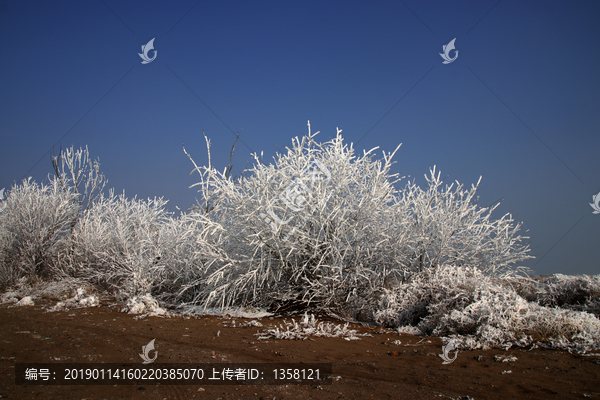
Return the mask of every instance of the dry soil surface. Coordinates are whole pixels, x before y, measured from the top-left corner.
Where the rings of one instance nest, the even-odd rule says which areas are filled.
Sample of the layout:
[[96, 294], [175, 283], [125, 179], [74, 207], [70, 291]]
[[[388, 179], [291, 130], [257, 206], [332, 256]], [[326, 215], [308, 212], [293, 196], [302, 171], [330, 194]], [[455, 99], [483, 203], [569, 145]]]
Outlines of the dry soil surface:
[[[549, 399], [600, 398], [600, 356], [575, 356], [563, 351], [536, 349], [523, 349], [476, 351], [459, 351], [455, 362], [444, 365], [438, 354], [442, 353], [442, 341], [438, 338], [422, 338], [375, 327], [352, 324], [350, 328], [373, 335], [356, 341], [348, 341], [341, 338], [313, 338], [309, 340], [258, 340], [256, 334], [293, 317], [266, 317], [261, 319], [262, 327], [238, 327], [247, 320], [236, 318], [236, 328], [231, 317], [211, 316], [162, 318], [158, 317], [141, 318], [121, 312], [119, 305], [105, 297], [99, 307], [47, 312], [57, 300], [48, 299], [33, 306], [17, 307], [5, 304], [0, 306], [0, 399], [240, 399], [469, 399]], [[123, 385], [27, 386], [15, 384], [15, 364], [23, 362], [141, 363], [142, 347], [153, 339], [157, 353], [157, 363], [307, 363], [332, 363], [334, 380], [331, 385], [245, 385], [217, 386], [208, 384], [192, 385]], [[495, 361], [496, 355], [517, 357], [517, 361], [507, 362]]]

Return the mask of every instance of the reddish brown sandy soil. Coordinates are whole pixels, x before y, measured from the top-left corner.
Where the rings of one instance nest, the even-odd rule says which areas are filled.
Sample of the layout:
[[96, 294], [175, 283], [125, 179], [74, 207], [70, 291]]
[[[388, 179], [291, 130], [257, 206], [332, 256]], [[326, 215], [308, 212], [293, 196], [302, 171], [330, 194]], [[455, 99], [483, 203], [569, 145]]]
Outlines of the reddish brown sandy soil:
[[[283, 318], [262, 318], [263, 327], [232, 328], [232, 319], [212, 316], [163, 318], [151, 317], [140, 319], [121, 312], [104, 298], [102, 307], [56, 312], [45, 311], [54, 301], [24, 307], [0, 306], [0, 399], [258, 399], [458, 399], [543, 399], [600, 398], [600, 356], [576, 356], [562, 351], [514, 349], [508, 350], [460, 351], [454, 363], [444, 365], [438, 355], [442, 352], [440, 339], [402, 335], [380, 328], [352, 325], [362, 333], [368, 332], [374, 335], [355, 342], [337, 338], [315, 338], [311, 340], [257, 340], [256, 332], [281, 323]], [[329, 385], [257, 385], [251, 386], [171, 385], [21, 386], [15, 385], [15, 362], [96, 362], [141, 363], [142, 346], [154, 338], [159, 363], [328, 362], [333, 364], [333, 377], [341, 377]], [[514, 355], [519, 359], [514, 362], [496, 362], [494, 355]], [[390, 343], [399, 339], [402, 345]], [[511, 369], [510, 375], [501, 373]], [[238, 325], [245, 320], [237, 319]]]

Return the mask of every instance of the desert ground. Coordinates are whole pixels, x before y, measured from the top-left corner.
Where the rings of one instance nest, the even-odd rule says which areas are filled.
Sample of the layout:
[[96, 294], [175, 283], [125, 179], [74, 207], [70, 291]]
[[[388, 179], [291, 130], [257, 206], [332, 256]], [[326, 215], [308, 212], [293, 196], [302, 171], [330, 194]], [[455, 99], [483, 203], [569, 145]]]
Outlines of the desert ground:
[[[46, 298], [32, 306], [0, 305], [0, 399], [159, 399], [391, 399], [563, 399], [600, 398], [600, 354], [583, 356], [561, 351], [542, 349], [497, 349], [474, 351], [459, 351], [455, 361], [445, 365], [439, 355], [443, 344], [440, 338], [426, 338], [402, 334], [384, 328], [355, 323], [348, 327], [370, 335], [351, 341], [340, 338], [313, 337], [305, 340], [259, 340], [256, 334], [301, 316], [276, 316], [257, 319], [263, 326], [240, 327], [249, 320], [227, 316], [208, 316], [142, 317], [121, 312], [121, 307], [114, 298], [103, 297], [99, 307], [48, 312], [58, 299]], [[15, 384], [15, 364], [24, 362], [129, 363], [141, 363], [142, 346], [154, 339], [158, 363], [333, 363], [332, 383], [328, 385], [117, 385], [30, 386]], [[517, 357], [509, 362], [496, 360], [496, 355], [504, 359]]]

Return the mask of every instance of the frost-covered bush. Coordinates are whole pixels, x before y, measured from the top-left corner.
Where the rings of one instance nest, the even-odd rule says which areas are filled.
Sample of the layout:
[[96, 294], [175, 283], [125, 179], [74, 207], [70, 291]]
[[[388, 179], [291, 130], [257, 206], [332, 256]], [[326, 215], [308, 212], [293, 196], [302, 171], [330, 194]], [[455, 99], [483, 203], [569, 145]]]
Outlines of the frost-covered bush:
[[161, 254], [160, 265], [164, 266], [160, 279], [155, 284], [155, 291], [167, 295], [179, 302], [198, 303], [205, 293], [205, 285], [206, 271], [216, 271], [228, 268], [234, 263], [224, 251], [222, 244], [227, 235], [227, 231], [222, 226], [211, 221], [201, 213], [193, 211], [189, 213], [184, 213], [177, 218], [170, 218], [162, 223], [159, 234], [159, 246]]
[[[406, 333], [452, 337], [464, 349], [536, 344], [582, 352], [600, 347], [600, 277], [556, 275], [535, 279], [517, 274], [516, 264], [532, 257], [510, 213], [494, 221], [491, 216], [496, 207], [480, 208], [475, 201], [478, 183], [467, 190], [459, 183], [443, 187], [439, 172], [432, 168], [425, 189], [410, 182], [398, 189], [399, 175], [390, 173], [395, 151], [376, 159], [374, 149], [357, 156], [352, 145], [346, 145], [340, 133], [327, 143], [318, 143], [309, 128], [308, 136], [294, 139], [286, 154], [277, 154], [272, 165], [254, 155], [256, 164], [234, 180], [230, 176], [231, 166], [219, 173], [211, 164], [208, 138], [208, 167], [194, 166], [200, 177], [201, 204], [176, 218], [165, 210], [166, 200], [141, 200], [101, 193], [106, 181], [86, 149], [67, 149], [52, 160], [56, 174], [45, 186], [26, 180], [11, 189], [0, 213], [0, 287], [13, 286], [13, 290], [0, 297], [1, 302], [25, 304], [38, 300], [46, 293], [62, 293], [98, 283], [119, 296], [128, 312], [167, 315], [157, 300], [220, 307], [236, 306], [269, 307], [281, 312], [310, 307], [346, 317], [375, 321]], [[308, 335], [355, 337], [354, 331], [344, 326], [320, 322], [305, 314], [304, 319], [263, 333], [274, 338], [304, 338]], [[82, 288], [73, 298], [58, 304], [62, 307], [98, 305], [98, 296], [83, 297]]]
[[34, 281], [39, 278], [52, 278], [63, 275], [60, 264], [60, 256], [65, 247], [65, 238], [69, 235], [71, 217], [73, 210], [74, 194], [64, 192], [56, 180], [52, 180], [49, 184], [37, 184], [29, 178], [11, 189], [4, 203], [5, 208], [0, 214], [0, 285], [6, 286], [14, 284], [20, 278], [24, 277]]
[[[412, 326], [419, 327], [421, 333], [431, 334], [437, 323], [436, 319], [458, 306], [463, 306], [471, 300], [467, 297], [478, 285], [478, 281], [485, 278], [483, 274], [474, 267], [465, 268], [439, 267], [435, 269], [427, 269], [412, 276], [408, 282], [400, 284], [392, 289], [386, 290], [386, 294], [381, 298], [381, 302], [375, 315], [377, 323], [390, 327]], [[430, 307], [436, 307], [439, 314], [432, 314]], [[441, 308], [446, 305], [446, 309]]]
[[32, 298], [31, 296], [28, 296], [23, 298], [16, 303], [16, 306], [31, 306], [35, 305], [35, 303]]
[[409, 224], [397, 224], [408, 231], [399, 246], [403, 253], [403, 257], [401, 261], [408, 271], [417, 272], [444, 264], [459, 266], [475, 267], [489, 275], [498, 275], [512, 272], [516, 263], [533, 257], [528, 255], [529, 246], [521, 243], [526, 238], [517, 234], [521, 227], [520, 223], [515, 225], [511, 215], [507, 214], [496, 220], [492, 219], [492, 213], [498, 205], [488, 208], [482, 208], [476, 205], [476, 192], [480, 181], [469, 190], [463, 189], [463, 185], [457, 182], [441, 189], [443, 182], [434, 167], [426, 178], [429, 187], [422, 189], [413, 183], [408, 183], [404, 189], [399, 192], [398, 200], [398, 217]]
[[471, 349], [497, 347], [509, 348], [513, 345], [525, 346], [539, 341], [550, 347], [579, 351], [587, 351], [600, 348], [600, 321], [590, 313], [541, 306], [522, 297], [512, 288], [510, 280], [484, 275], [479, 269], [451, 266], [441, 266], [418, 273], [409, 281], [387, 292], [382, 298], [379, 310], [375, 314], [377, 322], [392, 327], [400, 327], [402, 331], [417, 328], [420, 334], [439, 336], [453, 336], [462, 347]]
[[[73, 232], [72, 274], [102, 285], [125, 298], [137, 295], [168, 293], [182, 301], [192, 301], [197, 295], [195, 288], [203, 270], [216, 264], [227, 265], [227, 259], [218, 248], [219, 238], [223, 230], [200, 214], [192, 213], [175, 218], [165, 210], [166, 201], [162, 199], [127, 199], [124, 195], [118, 196], [111, 193], [107, 196], [101, 196], [87, 214], [83, 216]], [[214, 240], [216, 245], [209, 244]]]
[[339, 131], [336, 138], [324, 144], [316, 143], [313, 134], [293, 141], [293, 147], [284, 155], [278, 154], [273, 165], [266, 165], [254, 154], [256, 165], [235, 181], [210, 166], [196, 169], [202, 178], [198, 185], [203, 196], [202, 209], [207, 210], [207, 217], [227, 229], [227, 237], [223, 242], [223, 250], [235, 261], [225, 268], [218, 265], [206, 270], [205, 301], [227, 304], [246, 303], [270, 305], [274, 302], [296, 301], [321, 306], [334, 306], [360, 294], [368, 295], [382, 286], [387, 276], [395, 272], [390, 266], [394, 264], [394, 250], [392, 234], [395, 230], [393, 203], [395, 175], [389, 173], [393, 154], [383, 154], [383, 160], [374, 160], [373, 150], [356, 157], [352, 146], [345, 145]]
[[275, 305], [292, 304], [335, 310], [351, 317], [361, 313], [370, 319], [382, 290], [406, 281], [411, 275], [445, 263], [475, 267], [487, 274], [498, 274], [511, 268], [515, 263], [528, 258], [528, 247], [519, 244], [524, 238], [516, 235], [520, 225], [515, 226], [509, 214], [494, 222], [491, 218], [492, 209], [476, 207], [474, 198], [477, 186], [466, 192], [460, 184], [441, 190], [440, 174], [432, 170], [426, 190], [410, 183], [402, 190], [397, 189], [398, 175], [390, 173], [394, 153], [383, 153], [382, 159], [375, 159], [374, 148], [357, 157], [352, 146], [345, 145], [339, 130], [336, 138], [324, 143], [317, 143], [309, 125], [309, 134], [301, 139], [296, 138], [286, 154], [277, 154], [273, 164], [265, 164], [254, 154], [256, 164], [236, 181], [210, 164], [210, 143], [207, 138], [210, 165], [194, 169], [200, 174], [201, 208], [210, 220], [227, 229], [228, 235], [223, 242], [223, 250], [233, 261], [226, 267], [217, 266], [205, 270], [204, 299], [206, 303]]
[[148, 293], [161, 275], [165, 267], [161, 262], [160, 228], [170, 217], [164, 208], [166, 201], [154, 198], [146, 201], [135, 199], [127, 199], [124, 195], [116, 196], [112, 192], [107, 196], [101, 196], [87, 214], [83, 216], [73, 230], [72, 254], [70, 256], [71, 273], [75, 276], [81, 277], [127, 296]]
[[5, 209], [0, 214], [0, 285], [7, 286], [13, 285], [20, 277], [27, 277], [30, 281], [40, 279], [51, 280], [65, 277], [65, 269], [69, 268], [69, 253], [71, 249], [71, 235], [81, 215], [89, 211], [99, 193], [103, 189], [105, 182], [104, 176], [99, 171], [99, 162], [90, 160], [88, 149], [75, 150], [71, 147], [60, 153], [52, 162], [56, 175], [49, 178], [49, 184], [37, 184], [29, 179], [12, 188], [5, 202]]
[[577, 311], [585, 311], [600, 317], [600, 275], [593, 276], [585, 275], [571, 275], [556, 274], [547, 276], [533, 277], [515, 276], [505, 279], [505, 283], [510, 285], [517, 293], [529, 301], [544, 306], [549, 307], [569, 309]]
[[541, 305], [551, 307], [559, 307], [569, 309], [590, 312], [600, 317], [600, 275], [593, 276], [583, 275], [569, 276], [561, 274], [555, 274], [550, 276], [540, 279], [540, 284], [536, 286], [538, 289], [532, 299], [536, 301]]
[[71, 297], [75, 297], [78, 301], [82, 299], [79, 292], [84, 290], [84, 294], [88, 294], [92, 297], [98, 298], [96, 294], [90, 294], [96, 292], [95, 288], [84, 280], [67, 277], [62, 277], [57, 280], [38, 280], [33, 282], [26, 277], [22, 277], [13, 284], [10, 289], [0, 296], [0, 303], [12, 303], [16, 302], [20, 299], [30, 296], [35, 301], [44, 299], [61, 300], [65, 300]]

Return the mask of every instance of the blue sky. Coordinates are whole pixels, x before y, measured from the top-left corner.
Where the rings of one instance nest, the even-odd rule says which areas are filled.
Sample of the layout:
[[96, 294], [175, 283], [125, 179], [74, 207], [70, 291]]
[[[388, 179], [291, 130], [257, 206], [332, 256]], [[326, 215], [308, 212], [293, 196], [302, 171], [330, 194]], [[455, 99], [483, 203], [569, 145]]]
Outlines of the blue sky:
[[[307, 131], [307, 119], [324, 142], [334, 135], [338, 126], [359, 151], [377, 146], [389, 152], [402, 142], [393, 171], [424, 184], [424, 175], [435, 164], [449, 183], [457, 180], [469, 187], [483, 175], [478, 201], [483, 206], [502, 199], [496, 218], [509, 212], [522, 223], [537, 259], [524, 263], [539, 273], [600, 274], [600, 214], [592, 214], [592, 196], [600, 191], [599, 149], [600, 103], [600, 4], [596, 1], [384, 1], [126, 1], [102, 0], [49, 2], [0, 0], [0, 187], [8, 188], [28, 175], [42, 182], [52, 170], [49, 152], [53, 146], [88, 146], [93, 157], [99, 157], [110, 186], [140, 198], [163, 196], [172, 208], [188, 209], [198, 194], [188, 186], [196, 182], [191, 164], [181, 149], [182, 142], [200, 165], [207, 162], [202, 129], [213, 142], [213, 164], [225, 169], [235, 133], [242, 130], [234, 158], [234, 175], [251, 163], [250, 153], [264, 151], [266, 161]], [[155, 61], [141, 65], [141, 46], [154, 37]], [[459, 58], [443, 65], [442, 46], [454, 39]]]

